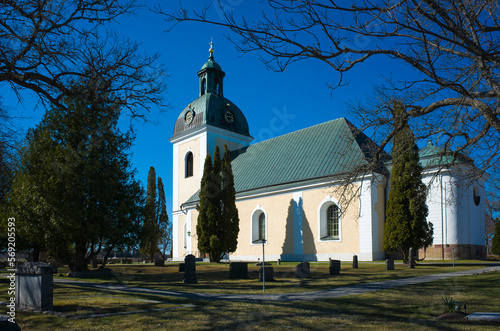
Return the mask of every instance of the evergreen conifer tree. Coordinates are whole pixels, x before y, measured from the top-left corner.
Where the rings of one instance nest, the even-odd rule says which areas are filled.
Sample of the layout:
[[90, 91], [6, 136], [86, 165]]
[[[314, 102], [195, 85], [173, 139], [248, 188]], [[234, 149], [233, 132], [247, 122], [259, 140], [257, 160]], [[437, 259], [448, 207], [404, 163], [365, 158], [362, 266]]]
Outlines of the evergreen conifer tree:
[[231, 165], [230, 151], [225, 144], [224, 146], [224, 155], [222, 163], [222, 194], [223, 192], [222, 201], [222, 219], [225, 220], [225, 237], [227, 238], [224, 249], [228, 252], [234, 252], [237, 247], [237, 242], [239, 231], [239, 218], [238, 211], [236, 207], [235, 198], [234, 178]]
[[496, 255], [500, 255], [500, 219], [497, 219], [495, 222], [495, 230], [494, 235], [492, 239], [492, 253]]
[[214, 153], [213, 165], [210, 155], [206, 157], [203, 176], [201, 181], [200, 200], [198, 207], [199, 215], [196, 229], [198, 240], [198, 249], [209, 254], [210, 260], [214, 262], [219, 262], [226, 253], [235, 252], [237, 244], [237, 238], [239, 230], [239, 223], [238, 214], [235, 203], [234, 179], [232, 173], [229, 151], [225, 145], [225, 152], [224, 159], [221, 163], [219, 146], [216, 146]]
[[426, 188], [422, 181], [422, 168], [419, 163], [418, 148], [415, 142], [415, 138], [408, 124], [408, 116], [401, 103], [394, 101], [392, 111], [396, 133], [393, 139], [393, 159], [389, 197], [387, 202], [386, 219], [384, 229], [384, 247], [387, 252], [402, 249], [404, 262], [408, 261], [409, 247], [415, 250], [431, 246], [433, 238], [433, 226], [426, 221], [428, 210], [426, 204]]
[[141, 240], [140, 251], [148, 256], [153, 261], [155, 256], [159, 251], [158, 245], [161, 235], [157, 220], [159, 212], [157, 195], [156, 176], [155, 168], [151, 166], [148, 173], [147, 186], [147, 192], [146, 203], [144, 213], [144, 221], [141, 233]]

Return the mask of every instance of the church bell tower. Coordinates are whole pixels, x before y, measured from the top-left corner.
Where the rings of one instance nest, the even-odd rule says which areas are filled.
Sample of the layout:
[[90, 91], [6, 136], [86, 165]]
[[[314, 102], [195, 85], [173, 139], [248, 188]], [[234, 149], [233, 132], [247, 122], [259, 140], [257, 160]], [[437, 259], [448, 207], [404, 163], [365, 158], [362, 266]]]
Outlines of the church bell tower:
[[237, 106], [224, 96], [224, 83], [225, 73], [215, 61], [213, 45], [211, 41], [208, 60], [198, 72], [199, 82], [199, 89], [198, 98], [194, 100], [185, 107], [176, 120], [173, 135], [170, 139], [173, 145], [173, 221], [173, 258], [181, 258], [186, 254], [195, 253], [198, 249], [191, 245], [190, 234], [195, 232], [193, 211], [183, 208], [185, 203], [191, 199], [195, 199], [200, 186], [204, 163], [207, 153], [212, 155], [217, 145], [222, 151], [225, 143], [231, 151], [248, 146], [253, 139], [249, 133], [248, 123], [243, 113]]

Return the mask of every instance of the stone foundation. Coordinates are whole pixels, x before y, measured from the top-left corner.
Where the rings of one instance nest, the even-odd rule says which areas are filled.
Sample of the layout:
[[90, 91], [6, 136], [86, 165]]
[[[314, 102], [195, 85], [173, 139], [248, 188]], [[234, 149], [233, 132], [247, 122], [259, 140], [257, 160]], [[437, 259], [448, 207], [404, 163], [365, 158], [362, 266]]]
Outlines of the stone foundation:
[[423, 249], [419, 250], [418, 254], [419, 258], [423, 258], [425, 256], [427, 260], [450, 260], [453, 258], [452, 253], [452, 248], [455, 248], [454, 253], [454, 258], [458, 260], [463, 259], [486, 259], [486, 246], [480, 245], [433, 245], [424, 251]]

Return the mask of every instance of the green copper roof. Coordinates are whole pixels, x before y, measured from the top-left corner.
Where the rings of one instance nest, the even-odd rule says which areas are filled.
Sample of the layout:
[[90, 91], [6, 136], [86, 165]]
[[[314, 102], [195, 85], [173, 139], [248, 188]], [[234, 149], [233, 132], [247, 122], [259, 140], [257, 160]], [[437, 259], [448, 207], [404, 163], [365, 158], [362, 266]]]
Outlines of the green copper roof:
[[220, 70], [222, 70], [219, 64], [216, 63], [213, 59], [213, 57], [212, 57], [201, 67], [200, 71], [209, 68], [214, 68]]
[[[248, 123], [245, 116], [239, 108], [226, 98], [213, 93], [206, 93], [189, 104], [180, 114], [175, 124], [173, 137], [184, 132], [190, 131], [204, 125], [210, 125], [244, 135], [250, 136]], [[229, 110], [234, 116], [232, 122], [226, 121], [225, 114]], [[193, 117], [191, 122], [186, 122], [186, 116], [189, 111], [191, 111]]]
[[454, 163], [469, 163], [472, 161], [464, 155], [459, 154], [454, 158], [453, 152], [437, 146], [434, 146], [429, 139], [427, 146], [419, 150], [419, 155], [420, 163], [423, 168], [429, 167], [440, 166], [448, 166]]
[[[283, 189], [300, 184], [322, 182], [327, 178], [346, 173], [353, 170], [358, 166], [366, 164], [376, 144], [344, 118], [340, 118], [335, 120], [327, 122], [258, 143], [231, 153], [233, 171], [237, 196], [259, 193], [277, 189]], [[198, 201], [198, 192], [186, 202], [187, 203]]]

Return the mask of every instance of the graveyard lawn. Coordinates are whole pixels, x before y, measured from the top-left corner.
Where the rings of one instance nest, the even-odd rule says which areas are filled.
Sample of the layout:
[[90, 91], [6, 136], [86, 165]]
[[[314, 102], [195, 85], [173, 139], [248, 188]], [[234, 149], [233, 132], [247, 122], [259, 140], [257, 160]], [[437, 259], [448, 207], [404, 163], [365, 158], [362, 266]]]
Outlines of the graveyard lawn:
[[[257, 281], [260, 267], [248, 262], [248, 279], [229, 279], [229, 264], [213, 263], [196, 263], [197, 284], [183, 284], [184, 272], [178, 272], [178, 263], [166, 263], [164, 267], [155, 267], [150, 264], [114, 265], [108, 266], [114, 271], [114, 276], [97, 278], [79, 279], [91, 282], [100, 282], [130, 286], [176, 291], [224, 294], [261, 294], [263, 289], [262, 282]], [[298, 263], [294, 262], [270, 265], [274, 268], [274, 281], [266, 283], [266, 294], [274, 294], [317, 291], [358, 284], [441, 273], [452, 272], [453, 268], [428, 265], [419, 265], [414, 269], [410, 269], [400, 261], [396, 261], [394, 270], [386, 272], [384, 263], [359, 263], [359, 269], [353, 269], [350, 262], [342, 262], [340, 275], [330, 275], [329, 264], [320, 262], [310, 262], [310, 269], [311, 276], [307, 278], [295, 278], [295, 268]], [[484, 266], [457, 266], [453, 269], [457, 271], [485, 268]], [[65, 274], [69, 271], [59, 267], [58, 273]], [[69, 277], [55, 277], [65, 279], [73, 279]]]
[[[226, 301], [189, 300], [178, 297], [171, 297], [84, 288], [70, 284], [55, 283], [54, 289], [54, 314], [46, 314], [17, 311], [16, 320], [23, 330], [142, 330], [209, 329], [257, 329], [276, 330], [286, 328], [320, 330], [332, 325], [338, 328], [354, 328], [406, 330], [410, 328], [422, 330], [447, 329], [451, 330], [498, 329], [499, 323], [477, 321], [437, 319], [436, 317], [446, 312], [442, 297], [449, 296], [467, 305], [467, 313], [478, 312], [497, 312], [500, 305], [500, 273], [492, 272], [473, 276], [458, 277], [432, 282], [352, 296], [316, 301], [273, 302], [267, 301], [257, 303]], [[198, 285], [181, 285], [182, 274], [177, 273], [175, 265], [159, 268], [145, 265], [112, 266], [117, 275], [112, 279], [99, 279], [100, 282], [119, 283], [136, 286], [157, 288], [162, 286], [179, 291], [200, 291], [234, 293], [252, 293], [261, 284], [256, 281], [253, 265], [249, 265], [250, 280], [228, 280], [228, 265], [197, 264]], [[327, 264], [311, 264], [312, 277], [304, 281], [293, 279], [295, 263], [278, 266], [274, 265], [278, 281], [270, 285], [274, 291], [291, 292], [329, 288], [357, 283], [451, 271], [451, 267], [419, 267], [412, 269], [396, 264], [396, 272], [386, 272], [382, 266], [360, 263], [358, 270], [343, 264], [340, 276], [329, 276]], [[1, 278], [0, 283], [0, 302], [8, 299], [6, 278]]]

